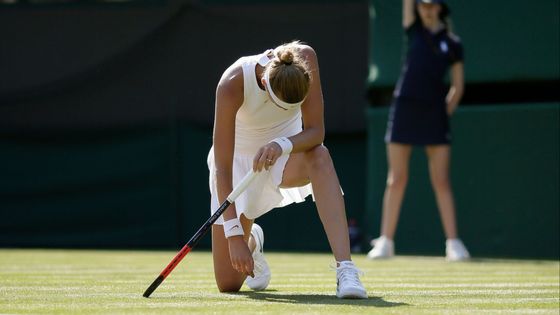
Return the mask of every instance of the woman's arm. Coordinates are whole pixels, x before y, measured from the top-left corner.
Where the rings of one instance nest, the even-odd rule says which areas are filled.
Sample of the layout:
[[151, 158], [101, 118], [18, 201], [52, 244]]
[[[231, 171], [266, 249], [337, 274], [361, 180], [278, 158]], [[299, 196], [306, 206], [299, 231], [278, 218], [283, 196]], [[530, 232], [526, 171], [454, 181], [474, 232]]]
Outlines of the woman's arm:
[[406, 29], [412, 25], [415, 21], [415, 0], [403, 0], [403, 9], [402, 18], [403, 16], [402, 24], [404, 29]]
[[[217, 191], [220, 204], [224, 201], [231, 192], [233, 188], [232, 179], [233, 181], [233, 161], [235, 142], [235, 118], [237, 113], [243, 102], [243, 75], [242, 68], [238, 65], [234, 64], [224, 72], [216, 90], [216, 95], [214, 129], [213, 139], [214, 153], [214, 157], [216, 169]], [[249, 248], [242, 235], [228, 237], [228, 241], [230, 258], [233, 268], [242, 273], [253, 276], [254, 263]], [[224, 221], [228, 221], [237, 217], [235, 204], [231, 204], [223, 215]]]
[[[220, 203], [224, 201], [233, 188], [232, 183], [232, 170], [235, 139], [235, 120], [236, 114], [243, 101], [243, 77], [241, 67], [236, 67], [232, 66], [225, 71], [221, 78], [216, 90], [215, 113], [213, 137], [214, 155], [216, 170], [218, 198]], [[236, 218], [233, 204], [224, 213], [224, 220]]]
[[447, 95], [446, 99], [447, 105], [447, 112], [450, 117], [453, 114], [457, 107], [464, 93], [464, 67], [463, 62], [455, 62], [450, 69], [451, 77], [450, 75], [451, 83], [450, 88]]

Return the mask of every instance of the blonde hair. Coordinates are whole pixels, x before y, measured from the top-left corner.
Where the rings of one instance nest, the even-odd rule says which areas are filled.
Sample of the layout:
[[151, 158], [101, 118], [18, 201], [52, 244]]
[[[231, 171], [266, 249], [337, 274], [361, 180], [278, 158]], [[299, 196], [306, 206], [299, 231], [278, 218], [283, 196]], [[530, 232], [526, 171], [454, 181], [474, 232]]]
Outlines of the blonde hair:
[[272, 89], [275, 94], [284, 101], [288, 103], [296, 103], [302, 101], [306, 96], [309, 90], [311, 78], [309, 67], [306, 61], [301, 55], [299, 45], [300, 41], [294, 41], [277, 47], [274, 51], [275, 57], [266, 67], [270, 67], [269, 79]]

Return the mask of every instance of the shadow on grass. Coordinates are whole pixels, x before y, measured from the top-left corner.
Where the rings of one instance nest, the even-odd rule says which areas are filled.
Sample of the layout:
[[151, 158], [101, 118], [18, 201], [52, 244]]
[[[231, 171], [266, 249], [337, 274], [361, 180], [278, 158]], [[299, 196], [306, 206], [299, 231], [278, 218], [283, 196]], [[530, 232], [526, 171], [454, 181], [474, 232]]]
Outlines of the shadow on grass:
[[264, 291], [255, 291], [230, 293], [234, 295], [242, 295], [247, 297], [247, 298], [269, 302], [297, 304], [313, 304], [336, 305], [349, 305], [360, 306], [383, 307], [407, 306], [407, 303], [393, 302], [386, 301], [379, 297], [369, 296], [368, 299], [340, 299], [333, 295], [319, 294], [284, 294], [272, 293], [276, 290], [266, 290]]

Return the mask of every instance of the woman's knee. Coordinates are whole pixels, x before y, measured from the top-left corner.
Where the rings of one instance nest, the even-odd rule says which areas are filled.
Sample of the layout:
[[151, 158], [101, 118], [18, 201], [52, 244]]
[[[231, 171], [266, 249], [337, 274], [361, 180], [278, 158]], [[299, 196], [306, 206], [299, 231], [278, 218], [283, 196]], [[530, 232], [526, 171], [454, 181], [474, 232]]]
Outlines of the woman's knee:
[[217, 286], [219, 291], [222, 293], [230, 293], [239, 292], [240, 288], [241, 288], [243, 283], [238, 283], [240, 282], [236, 279], [216, 279]]
[[405, 171], [395, 171], [391, 170], [388, 174], [387, 179], [387, 187], [395, 189], [403, 189], [406, 187], [408, 180], [408, 173]]
[[449, 177], [445, 174], [432, 174], [431, 177], [431, 182], [434, 189], [434, 190], [438, 191], [442, 190], [446, 190], [450, 188], [450, 184]]
[[330, 154], [328, 149], [323, 145], [318, 145], [305, 153], [307, 167], [312, 171], [315, 170], [326, 171], [334, 169]]

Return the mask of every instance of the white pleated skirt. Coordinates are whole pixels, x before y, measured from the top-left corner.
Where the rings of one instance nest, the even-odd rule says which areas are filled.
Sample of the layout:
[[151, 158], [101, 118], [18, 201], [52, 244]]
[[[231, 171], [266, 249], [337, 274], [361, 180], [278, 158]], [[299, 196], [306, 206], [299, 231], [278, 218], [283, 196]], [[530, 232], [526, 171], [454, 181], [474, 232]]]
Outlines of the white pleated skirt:
[[[264, 170], [260, 172], [245, 191], [239, 195], [235, 202], [238, 218], [242, 213], [247, 218], [252, 220], [257, 218], [275, 208], [282, 207], [294, 203], [303, 202], [307, 196], [312, 195], [312, 188], [311, 183], [301, 187], [289, 188], [280, 188], [284, 171], [289, 155], [285, 155], [278, 158], [276, 162], [268, 171]], [[235, 153], [233, 163], [233, 187], [235, 187], [252, 168], [254, 155], [238, 153]], [[214, 159], [213, 146], [208, 155], [207, 162], [210, 174], [209, 177], [209, 185], [211, 196], [211, 215], [219, 208], [221, 203], [218, 197], [217, 188], [216, 169]], [[223, 225], [223, 219], [221, 215], [215, 224]]]

